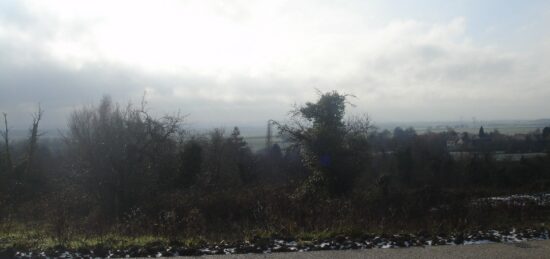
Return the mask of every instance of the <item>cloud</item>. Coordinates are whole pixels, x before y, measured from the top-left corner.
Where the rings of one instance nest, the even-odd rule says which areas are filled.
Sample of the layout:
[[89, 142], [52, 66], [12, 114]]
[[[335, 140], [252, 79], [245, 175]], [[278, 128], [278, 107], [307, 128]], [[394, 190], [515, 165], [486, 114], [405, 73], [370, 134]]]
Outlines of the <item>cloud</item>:
[[92, 2], [83, 7], [71, 1], [56, 5], [36, 1], [14, 2], [6, 1], [0, 7], [0, 110], [10, 113], [15, 125], [26, 125], [30, 113], [38, 101], [44, 105], [49, 126], [62, 126], [68, 113], [79, 105], [94, 103], [104, 94], [110, 94], [118, 101], [138, 100], [145, 90], [152, 109], [158, 113], [180, 110], [191, 115], [188, 120], [198, 123], [229, 124], [261, 124], [268, 119], [283, 119], [293, 103], [301, 103], [316, 97], [315, 88], [325, 91], [334, 89], [356, 95], [354, 113], [367, 112], [379, 121], [395, 120], [449, 120], [472, 116], [489, 119], [535, 118], [547, 116], [550, 79], [548, 75], [550, 46], [548, 39], [530, 49], [509, 49], [498, 45], [478, 42], [468, 34], [470, 25], [467, 18], [459, 15], [440, 22], [427, 22], [416, 19], [390, 20], [386, 22], [374, 22], [352, 5], [313, 4], [304, 2], [297, 5], [284, 1], [250, 3], [238, 1], [168, 1], [155, 5], [131, 1], [133, 7], [128, 10], [128, 3]]

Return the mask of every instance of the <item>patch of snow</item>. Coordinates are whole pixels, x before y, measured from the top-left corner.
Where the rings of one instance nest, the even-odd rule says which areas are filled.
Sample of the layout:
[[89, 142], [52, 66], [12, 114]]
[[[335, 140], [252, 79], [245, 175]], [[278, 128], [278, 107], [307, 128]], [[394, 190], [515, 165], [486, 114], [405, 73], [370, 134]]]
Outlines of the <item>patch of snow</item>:
[[494, 243], [488, 240], [477, 240], [475, 241], [464, 241], [464, 245], [482, 244], [483, 244]]
[[293, 246], [294, 247], [298, 245], [296, 241], [289, 241], [291, 242], [287, 242], [286, 245], [289, 246]]
[[223, 253], [228, 254], [234, 254], [236, 252], [236, 248], [226, 248], [222, 250], [225, 252]]

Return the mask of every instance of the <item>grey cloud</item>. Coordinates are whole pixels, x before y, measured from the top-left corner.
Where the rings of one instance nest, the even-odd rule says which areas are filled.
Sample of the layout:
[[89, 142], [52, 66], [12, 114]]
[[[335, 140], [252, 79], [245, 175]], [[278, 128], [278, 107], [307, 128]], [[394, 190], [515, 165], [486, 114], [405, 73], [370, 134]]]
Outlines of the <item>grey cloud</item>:
[[[1, 51], [12, 53], [11, 58], [0, 60], [0, 111], [9, 113], [13, 125], [20, 127], [26, 126], [30, 117], [29, 115], [37, 103], [41, 103], [43, 108], [47, 110], [45, 124], [52, 127], [63, 127], [68, 112], [83, 105], [89, 105], [97, 102], [102, 95], [108, 94], [121, 103], [131, 101], [137, 102], [147, 88], [154, 91], [147, 94], [152, 109], [159, 114], [180, 110], [183, 114], [190, 114], [189, 120], [202, 123], [207, 120], [220, 124], [232, 122], [250, 123], [265, 120], [265, 116], [278, 116], [277, 110], [287, 111], [290, 107], [285, 103], [283, 108], [280, 102], [268, 102], [275, 97], [288, 98], [287, 93], [293, 89], [293, 85], [283, 80], [272, 80], [266, 79], [258, 81], [247, 78], [241, 78], [219, 83], [213, 78], [194, 75], [163, 76], [147, 74], [141, 71], [115, 64], [98, 63], [85, 65], [77, 70], [52, 59], [47, 59], [47, 55], [36, 51], [34, 60], [17, 66], [18, 52], [29, 51], [15, 48], [9, 49], [4, 46]], [[234, 101], [216, 99], [220, 95], [231, 95], [236, 97]], [[212, 96], [201, 96], [200, 91], [211, 91]], [[182, 94], [175, 96], [173, 92], [177, 89]]]
[[[536, 54], [531, 56], [495, 48], [487, 48], [462, 41], [455, 28], [449, 28], [450, 40], [431, 39], [418, 34], [429, 33], [429, 25], [412, 23], [392, 36], [392, 41], [403, 41], [403, 44], [386, 44], [374, 51], [363, 51], [360, 47], [363, 41], [357, 40], [357, 49], [333, 49], [340, 42], [336, 40], [325, 49], [290, 60], [305, 64], [305, 68], [292, 66], [269, 70], [259, 76], [237, 73], [222, 77], [214, 73], [201, 74], [182, 69], [180, 73], [157, 73], [105, 60], [85, 60], [77, 67], [54, 57], [45, 46], [45, 42], [56, 36], [57, 19], [30, 16], [23, 6], [10, 1], [0, 6], [0, 25], [9, 24], [21, 32], [30, 35], [30, 39], [20, 39], [9, 34], [0, 34], [0, 110], [9, 113], [14, 125], [26, 126], [34, 105], [40, 101], [46, 110], [45, 123], [62, 128], [68, 112], [82, 105], [95, 103], [104, 94], [109, 94], [118, 102], [137, 101], [146, 89], [151, 110], [158, 114], [180, 110], [183, 114], [189, 114], [189, 123], [216, 125], [247, 124], [263, 125], [266, 119], [283, 119], [294, 103], [301, 103], [316, 97], [315, 88], [325, 91], [334, 89], [358, 96], [352, 102], [358, 106], [352, 110], [358, 113], [367, 112], [377, 120], [445, 120], [473, 116], [481, 118], [534, 118], [547, 116], [543, 110], [550, 108], [547, 100], [550, 96], [546, 71], [549, 66], [548, 54], [544, 57], [537, 56], [538, 50], [524, 51]], [[77, 38], [86, 34], [86, 21], [64, 25], [62, 32]], [[245, 7], [236, 5], [236, 12], [249, 12]], [[342, 67], [345, 75], [330, 73]], [[438, 26], [441, 33], [445, 33], [445, 26]], [[1, 10], [4, 6], [12, 11]]]

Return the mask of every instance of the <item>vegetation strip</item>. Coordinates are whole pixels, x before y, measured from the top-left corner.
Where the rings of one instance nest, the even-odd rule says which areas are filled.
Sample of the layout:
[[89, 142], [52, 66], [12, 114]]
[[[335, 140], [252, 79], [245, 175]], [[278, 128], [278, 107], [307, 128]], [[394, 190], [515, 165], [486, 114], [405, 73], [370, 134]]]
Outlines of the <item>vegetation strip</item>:
[[356, 237], [340, 235], [329, 238], [310, 240], [298, 240], [294, 238], [284, 238], [275, 236], [267, 238], [257, 237], [249, 241], [239, 242], [221, 242], [192, 247], [186, 246], [179, 242], [171, 242], [167, 244], [160, 242], [152, 242], [142, 247], [136, 246], [131, 246], [124, 249], [115, 249], [102, 245], [88, 248], [68, 249], [62, 246], [57, 246], [43, 250], [25, 251], [17, 251], [13, 246], [0, 251], [0, 257], [17, 258], [55, 258], [60, 257], [64, 258], [121, 257], [151, 257], [192, 256], [224, 254], [268, 253], [281, 252], [300, 252], [324, 250], [362, 249], [381, 248], [394, 248], [451, 245], [460, 245], [479, 244], [495, 242], [518, 242], [532, 240], [549, 240], [549, 228], [537, 228], [539, 229], [505, 230], [495, 230], [447, 234], [432, 235], [427, 233], [382, 235], [366, 234]]
[[[200, 254], [266, 252], [413, 246], [496, 241], [515, 241], [530, 238], [547, 238], [547, 230], [508, 232], [469, 232], [473, 230], [501, 229], [513, 226], [521, 229], [548, 224], [550, 219], [550, 127], [524, 134], [505, 135], [496, 130], [487, 133], [481, 126], [478, 133], [447, 131], [418, 133], [412, 128], [379, 131], [371, 125], [368, 116], [346, 116], [345, 111], [351, 96], [333, 91], [319, 94], [319, 99], [294, 108], [287, 122], [269, 120], [265, 148], [254, 153], [236, 126], [229, 135], [221, 129], [198, 133], [183, 127], [184, 117], [177, 114], [156, 118], [149, 114], [145, 104], [122, 106], [105, 97], [97, 107], [89, 106], [75, 110], [68, 119], [68, 130], [62, 139], [44, 140], [38, 126], [44, 112], [39, 108], [34, 115], [27, 140], [13, 142], [7, 115], [3, 116], [0, 146], [0, 249], [8, 256], [100, 256]], [[439, 234], [358, 236], [351, 233], [415, 233], [423, 229]], [[345, 234], [331, 238], [311, 237], [318, 232]], [[232, 240], [220, 243], [166, 241], [190, 239], [214, 241]], [[277, 127], [279, 134], [277, 144], [271, 133], [271, 127]], [[279, 233], [293, 238], [274, 237], [270, 233]], [[311, 233], [308, 239], [299, 233]]]

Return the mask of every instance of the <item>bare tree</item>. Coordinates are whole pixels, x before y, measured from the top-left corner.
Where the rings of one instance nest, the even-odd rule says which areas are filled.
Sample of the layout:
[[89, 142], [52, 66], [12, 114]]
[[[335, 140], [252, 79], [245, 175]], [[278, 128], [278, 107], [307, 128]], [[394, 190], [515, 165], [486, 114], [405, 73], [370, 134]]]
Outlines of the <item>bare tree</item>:
[[8, 172], [12, 172], [13, 170], [13, 166], [12, 162], [10, 149], [9, 142], [9, 130], [7, 118], [7, 113], [3, 113], [5, 129], [3, 132], [0, 132], [3, 138], [5, 146], [6, 160], [8, 171]]
[[41, 107], [39, 103], [38, 108], [38, 110], [32, 115], [33, 119], [32, 125], [30, 130], [29, 143], [28, 151], [27, 156], [27, 163], [25, 171], [25, 175], [29, 175], [31, 170], [36, 150], [37, 147], [38, 137], [42, 135], [38, 133], [38, 130], [39, 124], [42, 118], [44, 110]]
[[[88, 178], [87, 187], [100, 199], [102, 208], [117, 216], [121, 216], [124, 211], [148, 197], [147, 193], [159, 182], [168, 182], [176, 167], [175, 163], [171, 159], [176, 153], [176, 143], [173, 137], [180, 127], [184, 117], [178, 114], [173, 116], [166, 116], [159, 118], [155, 118], [146, 111], [146, 102], [142, 100], [141, 107], [135, 107], [130, 104], [122, 108], [105, 95], [97, 108], [91, 107], [85, 107], [74, 112], [69, 119], [69, 132], [65, 139], [73, 156], [73, 166], [78, 174]], [[146, 186], [151, 188], [142, 188]]]

